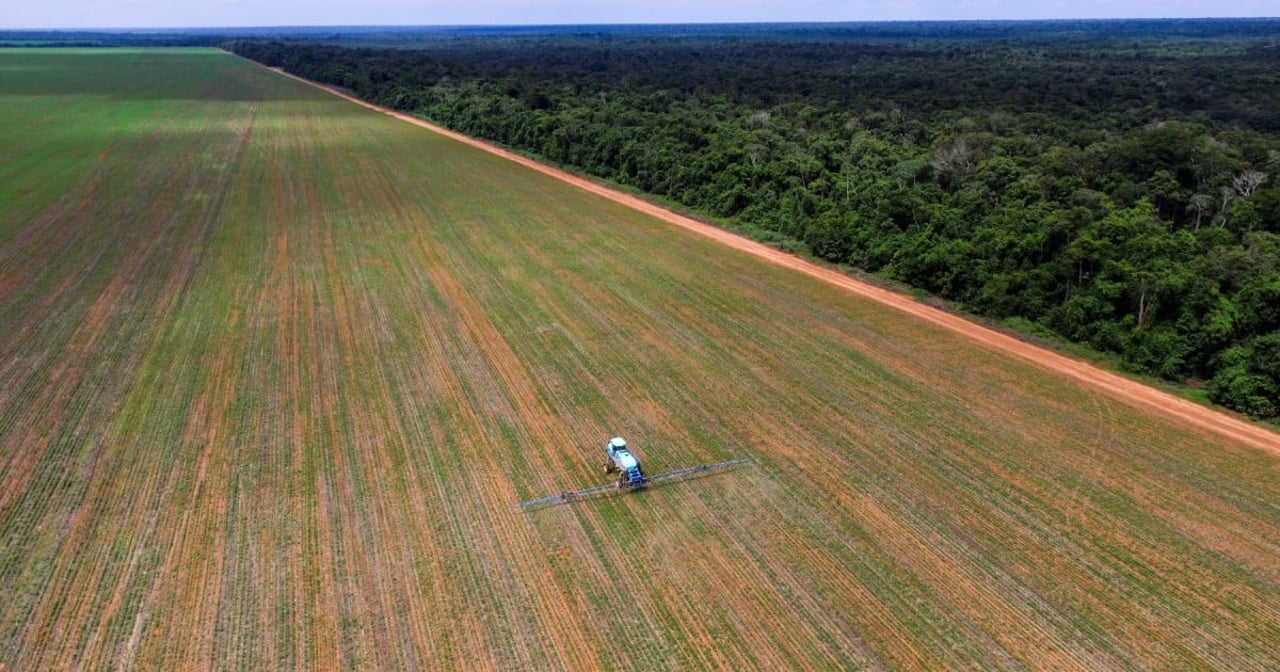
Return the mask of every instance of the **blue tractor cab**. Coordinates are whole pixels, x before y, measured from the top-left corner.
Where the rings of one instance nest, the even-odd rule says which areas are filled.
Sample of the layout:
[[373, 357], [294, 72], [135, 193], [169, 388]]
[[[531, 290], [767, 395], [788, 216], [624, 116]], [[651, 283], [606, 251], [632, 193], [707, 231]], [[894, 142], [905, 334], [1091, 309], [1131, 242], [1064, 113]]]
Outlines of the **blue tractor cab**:
[[606, 473], [619, 473], [618, 487], [633, 490], [645, 487], [649, 479], [644, 475], [638, 459], [629, 451], [625, 440], [621, 437], [614, 437], [606, 444], [605, 449], [608, 458], [605, 465]]

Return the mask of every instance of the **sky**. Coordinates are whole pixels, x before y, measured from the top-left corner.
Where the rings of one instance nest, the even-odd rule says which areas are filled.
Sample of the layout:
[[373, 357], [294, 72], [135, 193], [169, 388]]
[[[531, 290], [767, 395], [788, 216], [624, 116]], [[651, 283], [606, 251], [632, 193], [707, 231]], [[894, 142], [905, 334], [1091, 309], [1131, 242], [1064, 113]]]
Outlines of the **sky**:
[[0, 0], [0, 29], [294, 26], [323, 25], [505, 25], [528, 24], [654, 23], [937, 20], [1091, 18], [1255, 17], [1280, 15], [1280, 0], [956, 0], [631, 0], [623, 2], [604, 0]]

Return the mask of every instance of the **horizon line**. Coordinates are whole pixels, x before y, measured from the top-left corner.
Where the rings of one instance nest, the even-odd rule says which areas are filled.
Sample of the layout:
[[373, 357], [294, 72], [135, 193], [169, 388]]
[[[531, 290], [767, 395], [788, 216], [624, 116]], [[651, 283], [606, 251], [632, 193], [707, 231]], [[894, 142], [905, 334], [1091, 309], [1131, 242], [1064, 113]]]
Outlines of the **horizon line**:
[[1279, 16], [1209, 16], [1025, 18], [923, 19], [874, 19], [839, 21], [823, 20], [767, 21], [688, 21], [654, 22], [515, 23], [367, 24], [262, 24], [187, 26], [79, 26], [37, 27], [0, 27], [0, 32], [85, 32], [178, 31], [329, 29], [438, 29], [571, 28], [717, 26], [857, 26], [907, 24], [1013, 24], [1098, 22], [1115, 23], [1147, 21], [1198, 21], [1202, 22], [1229, 21], [1280, 21]]

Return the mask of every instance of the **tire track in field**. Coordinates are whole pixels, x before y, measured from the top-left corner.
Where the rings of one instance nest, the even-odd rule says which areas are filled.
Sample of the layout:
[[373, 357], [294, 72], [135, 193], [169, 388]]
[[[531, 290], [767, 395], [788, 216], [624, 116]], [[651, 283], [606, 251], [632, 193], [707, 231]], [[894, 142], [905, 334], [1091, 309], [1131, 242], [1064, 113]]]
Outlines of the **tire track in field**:
[[834, 269], [808, 261], [705, 223], [675, 213], [637, 197], [408, 115], [377, 106], [335, 89], [282, 71], [266, 68], [271, 71], [326, 91], [369, 109], [375, 110], [493, 154], [684, 229], [712, 239], [734, 249], [840, 287], [856, 295], [890, 307], [970, 339], [987, 348], [1025, 360], [1096, 388], [1130, 405], [1274, 454], [1280, 456], [1280, 434], [1218, 410], [1205, 407], [1089, 364], [1023, 341], [955, 315], [917, 302], [910, 298], [858, 280]]

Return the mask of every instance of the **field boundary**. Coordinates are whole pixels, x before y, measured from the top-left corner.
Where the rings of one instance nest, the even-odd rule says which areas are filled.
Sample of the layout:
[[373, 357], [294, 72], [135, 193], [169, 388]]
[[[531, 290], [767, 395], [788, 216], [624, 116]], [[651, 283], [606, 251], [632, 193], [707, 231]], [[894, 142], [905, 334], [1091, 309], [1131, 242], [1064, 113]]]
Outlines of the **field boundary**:
[[857, 279], [839, 271], [779, 250], [718, 227], [677, 213], [638, 197], [413, 116], [367, 102], [339, 89], [303, 78], [232, 54], [254, 65], [322, 90], [356, 104], [423, 128], [513, 162], [678, 227], [698, 234], [776, 265], [802, 273], [966, 337], [991, 351], [1015, 357], [1089, 385], [1124, 403], [1234, 440], [1280, 457], [1280, 434], [1217, 409], [1209, 408], [1093, 365], [1018, 339], [952, 313], [918, 302], [911, 298]]

